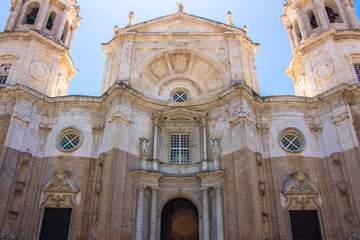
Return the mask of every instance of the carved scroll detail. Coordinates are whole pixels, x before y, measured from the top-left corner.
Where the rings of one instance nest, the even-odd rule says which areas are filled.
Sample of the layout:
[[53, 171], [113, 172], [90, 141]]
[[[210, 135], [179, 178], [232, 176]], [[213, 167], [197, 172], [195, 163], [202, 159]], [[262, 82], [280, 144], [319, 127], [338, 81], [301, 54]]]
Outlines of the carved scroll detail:
[[296, 172], [290, 175], [290, 177], [285, 183], [283, 192], [281, 193], [282, 207], [287, 210], [310, 210], [314, 209], [315, 210], [319, 209], [321, 205], [321, 201], [319, 193], [313, 183], [310, 179], [307, 173], [299, 171], [301, 172]]
[[68, 208], [73, 208], [76, 210], [80, 202], [80, 192], [77, 188], [74, 180], [70, 178], [73, 175], [69, 172], [64, 170], [59, 170], [54, 173], [54, 178], [49, 181], [43, 189], [42, 193], [42, 197], [41, 206], [44, 207], [54, 207], [59, 208], [57, 207]]

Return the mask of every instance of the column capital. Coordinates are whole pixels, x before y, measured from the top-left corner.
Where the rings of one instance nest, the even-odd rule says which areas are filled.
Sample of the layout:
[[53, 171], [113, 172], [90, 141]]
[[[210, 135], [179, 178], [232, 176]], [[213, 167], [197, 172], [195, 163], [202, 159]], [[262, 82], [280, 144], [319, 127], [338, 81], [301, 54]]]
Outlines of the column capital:
[[138, 184], [137, 187], [138, 191], [144, 191], [146, 189], [146, 185], [144, 184]]
[[203, 186], [202, 188], [201, 186], [201, 191], [206, 192], [207, 192], [209, 188], [207, 186]]
[[224, 187], [220, 184], [216, 184], [212, 187], [216, 190], [220, 189], [218, 190], [220, 190]]
[[160, 189], [159, 188], [158, 186], [153, 186], [151, 187], [152, 191], [152, 192], [156, 192]]

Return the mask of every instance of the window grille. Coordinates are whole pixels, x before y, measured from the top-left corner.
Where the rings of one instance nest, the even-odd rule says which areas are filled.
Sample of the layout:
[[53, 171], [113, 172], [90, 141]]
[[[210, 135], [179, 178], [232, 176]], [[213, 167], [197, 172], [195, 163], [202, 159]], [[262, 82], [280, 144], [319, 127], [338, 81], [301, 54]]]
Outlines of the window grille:
[[65, 130], [59, 135], [58, 142], [58, 146], [61, 151], [72, 151], [76, 149], [80, 146], [81, 140], [81, 134], [76, 129], [70, 128]]
[[360, 64], [353, 64], [353, 66], [357, 79], [357, 80], [360, 85]]
[[6, 85], [9, 73], [10, 73], [11, 65], [0, 65], [0, 86], [2, 86]]
[[170, 155], [170, 162], [174, 164], [185, 164], [190, 163], [190, 158], [189, 139], [189, 135], [187, 134], [173, 134], [175, 135], [171, 135], [171, 139], [170, 140], [171, 144]]
[[296, 129], [292, 128], [288, 128], [288, 129], [283, 130], [279, 137], [279, 141], [282, 148], [287, 151], [297, 153], [297, 152], [301, 152], [304, 149], [305, 143], [303, 135]]
[[186, 92], [180, 91], [178, 91], [174, 93], [173, 96], [173, 100], [176, 102], [183, 102], [187, 101], [187, 99], [188, 97]]

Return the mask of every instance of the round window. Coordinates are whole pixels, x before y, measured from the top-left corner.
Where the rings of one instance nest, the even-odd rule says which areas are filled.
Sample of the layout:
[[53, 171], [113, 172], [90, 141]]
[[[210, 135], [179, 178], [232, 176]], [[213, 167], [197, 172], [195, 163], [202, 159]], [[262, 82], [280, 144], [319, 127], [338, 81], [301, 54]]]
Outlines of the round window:
[[299, 152], [303, 150], [305, 145], [303, 135], [296, 129], [292, 128], [288, 128], [284, 130], [283, 130], [279, 137], [280, 137], [279, 140], [281, 147], [285, 150], [291, 152]]
[[175, 102], [183, 102], [187, 101], [188, 97], [187, 93], [183, 91], [176, 91], [173, 95], [173, 97], [172, 97]]
[[68, 128], [68, 129], [62, 131], [58, 139], [58, 148], [62, 151], [72, 151], [76, 149], [80, 146], [81, 140], [81, 136], [80, 132], [76, 129], [72, 128]]

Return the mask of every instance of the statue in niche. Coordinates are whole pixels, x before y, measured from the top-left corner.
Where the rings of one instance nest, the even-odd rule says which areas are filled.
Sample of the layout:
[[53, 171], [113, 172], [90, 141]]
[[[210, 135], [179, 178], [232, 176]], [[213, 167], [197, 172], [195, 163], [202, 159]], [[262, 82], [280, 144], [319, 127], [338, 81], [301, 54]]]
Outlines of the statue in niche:
[[148, 148], [148, 139], [144, 138], [141, 138], [139, 139], [140, 141], [141, 155], [146, 155], [148, 151], [147, 146]]
[[219, 157], [220, 153], [220, 146], [221, 138], [217, 137], [219, 138], [212, 138], [211, 140], [214, 146], [213, 151], [214, 157]]

